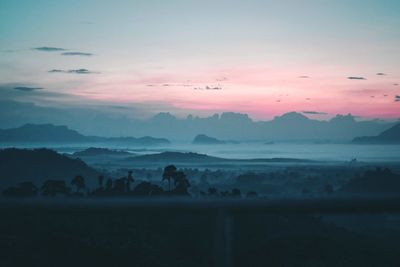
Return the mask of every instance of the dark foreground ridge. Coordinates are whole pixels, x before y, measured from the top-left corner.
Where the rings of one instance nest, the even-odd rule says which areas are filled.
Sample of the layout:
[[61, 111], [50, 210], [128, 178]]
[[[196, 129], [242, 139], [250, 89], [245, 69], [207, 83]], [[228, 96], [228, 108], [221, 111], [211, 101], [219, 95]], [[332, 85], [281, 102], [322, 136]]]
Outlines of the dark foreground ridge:
[[[400, 196], [388, 197], [327, 199], [326, 198], [302, 199], [236, 200], [232, 199], [208, 200], [173, 198], [163, 199], [83, 199], [75, 199], [47, 201], [39, 200], [0, 200], [0, 210], [2, 217], [0, 223], [1, 235], [0, 242], [3, 266], [26, 266], [36, 262], [39, 266], [68, 266], [193, 266], [197, 267], [206, 266], [224, 267], [243, 266], [341, 266], [345, 267], [362, 266], [398, 266], [400, 251], [397, 245], [400, 234], [396, 229], [387, 234], [384, 226], [387, 221], [381, 213], [400, 212]], [[338, 214], [349, 224], [345, 227], [333, 223]], [[353, 223], [361, 224], [363, 228], [361, 232], [350, 229]]]
[[150, 198], [146, 197], [132, 198], [58, 198], [51, 199], [43, 198], [0, 198], [0, 207], [20, 207], [68, 209], [113, 208], [139, 209], [143, 208], [150, 209], [159, 209], [170, 208], [180, 210], [209, 210], [229, 212], [246, 211], [260, 212], [289, 213], [367, 213], [400, 212], [400, 194], [384, 195], [370, 195], [354, 194], [345, 196], [315, 197], [287, 198], [249, 198], [245, 199], [237, 198], [200, 198], [196, 199], [192, 198], [175, 196]]

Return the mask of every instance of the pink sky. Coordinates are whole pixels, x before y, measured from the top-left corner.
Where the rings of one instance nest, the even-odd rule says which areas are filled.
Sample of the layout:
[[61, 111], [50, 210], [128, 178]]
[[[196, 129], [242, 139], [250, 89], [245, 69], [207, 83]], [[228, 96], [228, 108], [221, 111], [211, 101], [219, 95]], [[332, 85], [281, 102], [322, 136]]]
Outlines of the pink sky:
[[[73, 88], [72, 93], [88, 99], [126, 104], [145, 103], [165, 103], [176, 109], [181, 110], [183, 114], [197, 111], [201, 114], [209, 114], [216, 112], [232, 111], [246, 113], [255, 119], [267, 119], [291, 111], [313, 111], [329, 113], [327, 116], [314, 116], [323, 118], [338, 114], [350, 114], [370, 118], [400, 118], [400, 102], [394, 102], [395, 96], [399, 94], [400, 86], [394, 86], [398, 78], [392, 74], [378, 75], [374, 72], [350, 73], [346, 70], [316, 66], [300, 67], [293, 66], [289, 67], [271, 67], [259, 65], [258, 66], [236, 67], [216, 69], [189, 69], [173, 72], [161, 69], [144, 74], [128, 75], [93, 75], [90, 82], [81, 87]], [[349, 79], [348, 76], [365, 77], [365, 80]], [[220, 88], [220, 90], [206, 90], [207, 85], [210, 88]]]

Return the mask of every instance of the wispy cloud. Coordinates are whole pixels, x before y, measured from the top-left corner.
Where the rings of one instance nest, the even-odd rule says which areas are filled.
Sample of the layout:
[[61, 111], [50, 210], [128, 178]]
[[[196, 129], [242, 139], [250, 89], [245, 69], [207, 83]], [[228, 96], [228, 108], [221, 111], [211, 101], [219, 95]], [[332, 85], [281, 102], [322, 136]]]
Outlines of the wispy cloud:
[[192, 89], [197, 90], [222, 90], [223, 88], [219, 86], [207, 86], [205, 87], [195, 87]]
[[82, 68], [80, 69], [74, 69], [68, 70], [68, 73], [83, 74], [96, 74], [100, 72], [97, 72], [89, 71], [88, 69], [84, 69]]
[[65, 52], [60, 55], [67, 56], [90, 56], [94, 55], [92, 53], [82, 52]]
[[303, 78], [304, 79], [311, 78], [309, 76], [303, 75], [298, 77], [299, 78]]
[[45, 46], [41, 47], [36, 47], [32, 49], [35, 50], [45, 52], [53, 52], [64, 51], [67, 49], [55, 47], [50, 47]]
[[347, 77], [347, 79], [356, 80], [366, 80], [366, 78], [364, 77], [354, 76], [351, 76]]
[[398, 102], [400, 102], [400, 96], [398, 95], [395, 96], [395, 101]]
[[380, 72], [378, 73], [375, 74], [379, 76], [387, 75], [385, 73]]
[[316, 115], [326, 115], [329, 113], [324, 112], [312, 111], [302, 111], [303, 114]]
[[36, 90], [40, 90], [44, 88], [38, 87], [30, 87], [22, 86], [18, 86], [16, 87], [15, 87], [12, 89], [26, 92], [31, 92]]
[[98, 74], [101, 72], [89, 71], [91, 70], [80, 68], [82, 69], [61, 70], [63, 69], [53, 69], [47, 72], [52, 73], [63, 73], [80, 74]]

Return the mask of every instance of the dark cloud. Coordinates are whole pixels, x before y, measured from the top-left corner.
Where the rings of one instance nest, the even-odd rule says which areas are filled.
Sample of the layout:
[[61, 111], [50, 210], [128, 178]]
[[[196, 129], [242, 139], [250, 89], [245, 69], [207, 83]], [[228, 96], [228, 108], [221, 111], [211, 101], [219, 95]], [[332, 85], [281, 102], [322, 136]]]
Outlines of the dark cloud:
[[347, 79], [356, 80], [366, 80], [366, 78], [362, 77], [353, 76], [349, 76], [348, 78], [347, 76]]
[[36, 90], [40, 90], [44, 88], [38, 87], [30, 87], [22, 86], [18, 86], [16, 87], [15, 87], [12, 89], [26, 92], [31, 92]]
[[222, 87], [218, 86], [213, 86], [215, 87], [210, 86], [206, 86], [205, 89], [208, 90], [222, 90]]
[[81, 74], [97, 74], [100, 72], [89, 71], [88, 69], [84, 69], [83, 68], [79, 69], [64, 70], [60, 69], [53, 69], [47, 72], [52, 73], [64, 73]]
[[400, 102], [400, 96], [398, 95], [395, 96], [395, 101], [398, 102]]
[[65, 52], [60, 55], [69, 56], [90, 56], [94, 55], [92, 53], [80, 52]]
[[195, 87], [192, 89], [197, 90], [222, 90], [222, 87], [218, 86], [205, 86], [207, 87], [202, 88], [204, 87]]
[[0, 83], [0, 100], [26, 101], [41, 102], [41, 103], [54, 101], [55, 99], [60, 100], [74, 100], [77, 98], [72, 95], [55, 91], [50, 91], [44, 88], [36, 86], [26, 86], [26, 84], [18, 83]]
[[51, 73], [55, 73], [66, 72], [63, 70], [57, 69], [53, 69], [47, 72]]
[[303, 114], [318, 115], [326, 115], [329, 113], [324, 112], [312, 111], [302, 111]]
[[378, 73], [375, 75], [382, 76], [387, 74], [384, 73], [380, 73], [382, 72]]
[[396, 83], [392, 85], [397, 86], [399, 85]]
[[64, 51], [67, 49], [55, 47], [37, 47], [32, 49], [35, 50], [45, 52], [51, 52]]
[[68, 70], [68, 73], [84, 74], [94, 74], [98, 72], [96, 72], [90, 71], [86, 69], [82, 69], [82, 68], [80, 69], [76, 69]]

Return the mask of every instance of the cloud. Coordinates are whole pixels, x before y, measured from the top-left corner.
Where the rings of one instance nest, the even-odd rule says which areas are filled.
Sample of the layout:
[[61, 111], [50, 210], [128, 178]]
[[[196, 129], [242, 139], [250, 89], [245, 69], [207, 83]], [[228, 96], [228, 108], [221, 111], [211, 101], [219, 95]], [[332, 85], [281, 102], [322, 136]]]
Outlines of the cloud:
[[40, 90], [44, 88], [38, 87], [30, 87], [22, 86], [18, 86], [16, 87], [15, 87], [12, 89], [26, 92], [31, 92], [36, 90]]
[[367, 79], [363, 77], [351, 76], [349, 77], [347, 77], [347, 79], [356, 80], [365, 80]]
[[68, 70], [68, 73], [84, 74], [93, 74], [98, 72], [96, 72], [90, 71], [86, 69], [82, 69], [82, 68], [80, 69], [74, 69]]
[[64, 51], [67, 49], [55, 47], [49, 47], [43, 46], [45, 47], [37, 47], [32, 49], [35, 50], [45, 52], [51, 52]]
[[66, 101], [74, 100], [78, 99], [74, 95], [63, 93], [56, 91], [49, 91], [48, 89], [36, 86], [27, 86], [21, 83], [0, 83], [0, 100], [24, 101], [35, 102], [47, 103], [52, 102], [55, 100]]
[[80, 52], [65, 52], [60, 55], [67, 56], [90, 56], [94, 55], [92, 53]]
[[222, 87], [218, 86], [207, 86], [203, 88], [201, 87], [196, 87], [192, 89], [196, 90], [222, 90]]
[[50, 73], [63, 73], [80, 74], [97, 74], [100, 72], [89, 71], [88, 69], [84, 69], [82, 68], [80, 69], [63, 70], [61, 69], [54, 69], [47, 71]]
[[395, 102], [400, 102], [400, 96], [398, 95], [396, 95], [395, 98]]
[[304, 76], [300, 76], [297, 78], [303, 78], [303, 79], [307, 78], [311, 78], [308, 76], [302, 75]]
[[55, 73], [66, 72], [64, 70], [58, 69], [54, 69], [47, 71], [50, 73]]
[[117, 106], [113, 105], [111, 106], [110, 107], [110, 108], [122, 110], [129, 110], [133, 108], [131, 107], [121, 106]]
[[384, 73], [379, 72], [380, 73], [376, 73], [376, 75], [380, 76], [387, 75]]
[[302, 111], [301, 113], [305, 114], [314, 115], [327, 115], [329, 114], [325, 112], [311, 111]]

